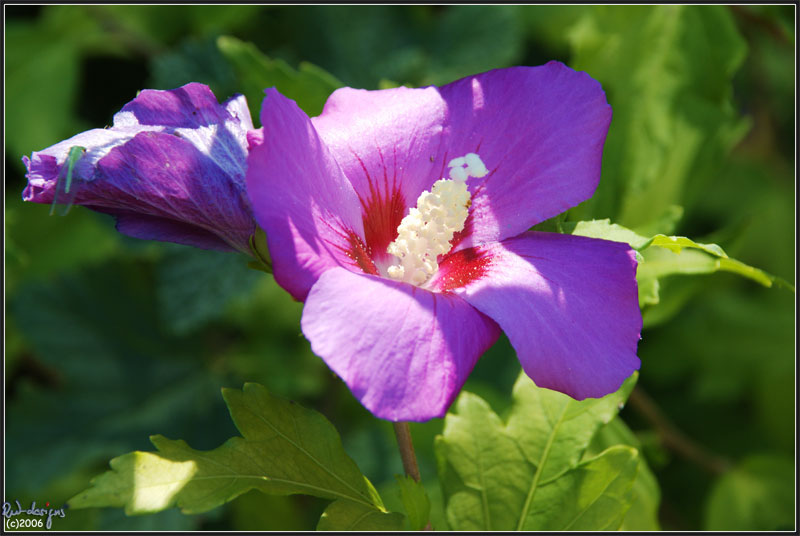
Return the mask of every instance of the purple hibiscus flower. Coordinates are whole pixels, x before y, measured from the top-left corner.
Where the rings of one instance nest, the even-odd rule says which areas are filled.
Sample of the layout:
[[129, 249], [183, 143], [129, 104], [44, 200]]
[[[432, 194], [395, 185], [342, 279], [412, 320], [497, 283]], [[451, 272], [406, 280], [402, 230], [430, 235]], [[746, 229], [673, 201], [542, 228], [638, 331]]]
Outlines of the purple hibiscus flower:
[[74, 166], [73, 203], [115, 216], [119, 232], [138, 238], [175, 242], [207, 249], [250, 251], [249, 240], [256, 226], [246, 193], [245, 171], [248, 146], [258, 133], [254, 130], [245, 98], [239, 94], [220, 105], [208, 86], [191, 83], [173, 90], [144, 90], [116, 114], [111, 128], [89, 130], [22, 159], [27, 169], [28, 184], [23, 193], [23, 200], [51, 204], [55, 195], [64, 195], [59, 190], [59, 181], [64, 179], [70, 149], [76, 145], [87, 150]]
[[313, 348], [371, 412], [384, 419], [422, 421], [444, 415], [481, 354], [493, 344], [503, 329], [515, 348], [524, 370], [539, 386], [561, 391], [575, 398], [599, 397], [614, 391], [640, 365], [636, 353], [642, 322], [638, 305], [635, 254], [624, 244], [575, 236], [527, 231], [532, 226], [588, 199], [598, 186], [603, 146], [612, 113], [598, 82], [555, 61], [543, 66], [502, 69], [468, 77], [442, 87], [370, 91], [342, 88], [332, 94], [320, 116], [312, 119], [274, 89], [267, 90], [260, 118], [267, 127], [248, 155], [247, 187], [257, 221], [267, 234], [276, 282], [305, 304], [301, 325]]

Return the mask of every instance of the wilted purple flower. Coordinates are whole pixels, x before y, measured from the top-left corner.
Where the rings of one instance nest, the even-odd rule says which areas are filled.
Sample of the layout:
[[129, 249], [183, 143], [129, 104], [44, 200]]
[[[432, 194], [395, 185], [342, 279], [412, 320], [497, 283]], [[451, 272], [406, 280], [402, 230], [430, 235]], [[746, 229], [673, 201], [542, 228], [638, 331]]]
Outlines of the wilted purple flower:
[[588, 76], [553, 61], [544, 66], [501, 69], [466, 78], [442, 87], [370, 91], [342, 88], [332, 94], [320, 116], [312, 119], [274, 89], [267, 90], [261, 114], [264, 141], [250, 149], [247, 176], [248, 191], [259, 225], [266, 230], [276, 281], [296, 298], [305, 302], [301, 327], [313, 350], [345, 381], [355, 396], [374, 414], [384, 419], [421, 421], [444, 415], [479, 357], [505, 330], [527, 374], [540, 386], [561, 391], [578, 399], [608, 395], [639, 366], [636, 350], [642, 324], [637, 297], [635, 253], [624, 244], [569, 235], [529, 232], [528, 228], [591, 197], [600, 179], [602, 149], [612, 113], [599, 84]]
[[255, 135], [244, 95], [237, 95], [220, 105], [208, 87], [196, 82], [173, 90], [144, 90], [116, 114], [111, 128], [89, 130], [22, 159], [27, 169], [28, 184], [23, 193], [23, 200], [41, 203], [52, 203], [70, 149], [76, 145], [87, 149], [74, 168], [74, 203], [115, 216], [119, 232], [138, 238], [175, 242], [207, 249], [250, 251], [248, 239], [257, 227], [246, 195], [245, 172], [249, 133]]

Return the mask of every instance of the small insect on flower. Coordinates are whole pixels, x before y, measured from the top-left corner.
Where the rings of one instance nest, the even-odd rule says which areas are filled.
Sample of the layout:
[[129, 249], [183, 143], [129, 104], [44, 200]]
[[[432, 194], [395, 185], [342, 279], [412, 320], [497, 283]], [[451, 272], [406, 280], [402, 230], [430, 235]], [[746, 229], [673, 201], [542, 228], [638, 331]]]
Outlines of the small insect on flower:
[[66, 213], [70, 205], [75, 204], [115, 217], [117, 231], [134, 238], [172, 242], [211, 250], [236, 251], [252, 255], [248, 241], [256, 227], [245, 189], [246, 159], [252, 136], [257, 138], [244, 95], [235, 95], [221, 104], [208, 86], [196, 82], [170, 90], [144, 90], [115, 114], [112, 127], [91, 129], [22, 158], [28, 183], [22, 193], [23, 201], [52, 205], [51, 213]]
[[[49, 215], [53, 215], [55, 211], [56, 205], [60, 205], [59, 215], [66, 215], [69, 211], [72, 205], [79, 187], [77, 181], [73, 188], [72, 181], [76, 165], [86, 152], [87, 148], [79, 146], [74, 146], [69, 149], [65, 167], [64, 165], [58, 177]], [[74, 178], [79, 179], [76, 174]]]

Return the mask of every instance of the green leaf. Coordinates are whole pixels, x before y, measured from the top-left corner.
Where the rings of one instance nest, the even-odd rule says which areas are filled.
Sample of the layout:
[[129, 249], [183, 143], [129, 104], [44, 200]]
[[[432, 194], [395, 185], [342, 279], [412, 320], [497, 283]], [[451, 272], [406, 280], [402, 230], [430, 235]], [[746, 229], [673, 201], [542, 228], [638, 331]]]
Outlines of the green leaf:
[[617, 224], [611, 223], [609, 219], [603, 219], [601, 220], [596, 220], [573, 222], [569, 222], [562, 224], [566, 232], [576, 235], [627, 243], [634, 249], [638, 250], [647, 246], [649, 242], [649, 239], [627, 228]]
[[749, 124], [740, 118], [732, 102], [732, 78], [746, 56], [746, 46], [736, 27], [729, 10], [724, 6], [671, 6], [599, 6], [583, 11], [583, 17], [568, 31], [573, 52], [571, 65], [601, 82], [615, 114], [604, 149], [602, 178], [595, 196], [576, 211], [578, 218], [611, 217], [628, 227], [652, 231], [651, 220], [663, 218], [673, 204], [689, 208], [706, 193], [709, 182], [719, 177], [720, 167], [731, 148], [744, 134]]
[[453, 530], [597, 530], [618, 527], [631, 501], [630, 493], [639, 460], [637, 450], [626, 447], [615, 447], [589, 460], [580, 461], [596, 431], [614, 417], [635, 383], [636, 375], [626, 380], [621, 389], [603, 398], [577, 401], [561, 393], [537, 387], [522, 373], [514, 387], [512, 408], [505, 424], [483, 399], [463, 391], [456, 404], [455, 413], [447, 414], [443, 434], [437, 437], [435, 445], [448, 522]]
[[[94, 479], [93, 486], [69, 500], [70, 507], [77, 508], [110, 506], [123, 507], [128, 515], [159, 511], [177, 504], [185, 514], [209, 511], [251, 489], [274, 494], [302, 493], [359, 505], [363, 513], [369, 510], [379, 513], [386, 512], [375, 490], [344, 451], [336, 430], [321, 414], [301, 407], [295, 403], [272, 396], [260, 384], [246, 383], [243, 390], [223, 389], [223, 394], [233, 420], [243, 437], [234, 437], [212, 451], [197, 451], [181, 440], [172, 440], [156, 435], [150, 439], [159, 452], [132, 452], [111, 460], [111, 470]], [[357, 511], [347, 505], [333, 509], [338, 515]], [[353, 523], [355, 518], [345, 517]]]
[[243, 92], [246, 96], [256, 124], [260, 123], [258, 119], [258, 111], [264, 96], [264, 90], [273, 86], [285, 96], [292, 99], [310, 116], [315, 116], [320, 114], [329, 95], [343, 84], [332, 75], [312, 64], [302, 61], [296, 71], [281, 59], [271, 59], [259, 51], [254, 44], [245, 42], [230, 36], [222, 36], [217, 39], [217, 45], [221, 53], [228, 59], [240, 81]]
[[795, 512], [796, 508], [794, 479], [795, 465], [791, 459], [773, 456], [760, 455], [747, 458], [719, 479], [711, 492], [706, 510], [705, 529], [715, 531], [771, 531], [784, 530], [793, 531], [795, 527]]
[[254, 234], [250, 236], [249, 243], [250, 249], [253, 256], [256, 260], [250, 262], [247, 266], [268, 273], [272, 273], [272, 263], [266, 239], [266, 235], [262, 228], [257, 226]]
[[794, 291], [794, 287], [782, 279], [729, 257], [719, 245], [699, 243], [685, 237], [660, 234], [648, 238], [627, 228], [605, 219], [562, 223], [562, 229], [572, 234], [627, 243], [636, 251], [639, 264], [637, 271], [637, 280], [639, 284], [639, 302], [641, 307], [658, 304], [660, 300], [659, 293], [660, 285], [658, 279], [668, 276], [679, 274], [706, 274], [721, 271], [728, 271], [753, 280], [769, 288], [774, 284]]
[[540, 480], [548, 480], [576, 463], [600, 426], [607, 423], [615, 416], [635, 385], [638, 373], [634, 374], [624, 382], [619, 390], [602, 398], [578, 401], [564, 394], [547, 389], [537, 388], [524, 372], [516, 382], [513, 392], [513, 407], [507, 422], [507, 431], [521, 447], [531, 463], [536, 465]]
[[[317, 524], [319, 517], [327, 505], [327, 501], [307, 496], [290, 495], [286, 496], [264, 494], [256, 490], [251, 490], [230, 503], [231, 519], [230, 530], [239, 531], [313, 531]], [[196, 516], [181, 516], [191, 518]]]
[[430, 512], [431, 506], [430, 501], [423, 485], [407, 475], [402, 477], [398, 475], [396, 478], [400, 487], [400, 491], [402, 502], [409, 520], [411, 530], [418, 531], [423, 530], [430, 518]]
[[538, 493], [537, 502], [530, 510], [519, 530], [575, 530], [582, 531], [615, 530], [619, 529], [632, 502], [631, 488], [640, 462], [638, 451], [627, 446], [615, 446], [596, 457], [582, 463], [551, 481], [542, 483]]
[[[719, 271], [728, 271], [753, 280], [767, 287], [774, 285], [794, 291], [794, 287], [782, 279], [728, 257], [722, 249], [715, 244], [704, 244], [696, 243], [685, 237], [667, 237], [663, 235], [656, 235], [648, 247], [648, 251], [643, 252], [644, 262], [640, 264], [639, 270], [641, 279], [663, 277], [667, 275], [678, 274], [698, 274], [713, 273]], [[689, 248], [689, 250], [681, 252], [682, 248]]]
[[[648, 464], [642, 458], [632, 489], [632, 505], [626, 514], [620, 530], [629, 531], [643, 531], [660, 530], [658, 519], [658, 511], [661, 493], [657, 481]], [[585, 457], [590, 458], [615, 445], [621, 444], [633, 447], [641, 452], [642, 446], [640, 442], [619, 416], [618, 416], [609, 423], [601, 428], [593, 439], [589, 448], [586, 452]]]
[[638, 297], [640, 308], [644, 308], [650, 305], [655, 305], [660, 303], [660, 289], [661, 287], [658, 279], [654, 278], [647, 278], [637, 277], [638, 287]]
[[398, 531], [403, 529], [404, 516], [398, 513], [381, 511], [373, 507], [347, 500], [337, 500], [330, 504], [323, 513], [317, 526], [317, 531]]
[[705, 244], [697, 243], [685, 237], [679, 236], [666, 236], [662, 234], [657, 234], [651, 238], [648, 246], [658, 246], [669, 250], [675, 253], [680, 253], [685, 248], [692, 248], [699, 249], [714, 256], [727, 258], [727, 254], [717, 244]]

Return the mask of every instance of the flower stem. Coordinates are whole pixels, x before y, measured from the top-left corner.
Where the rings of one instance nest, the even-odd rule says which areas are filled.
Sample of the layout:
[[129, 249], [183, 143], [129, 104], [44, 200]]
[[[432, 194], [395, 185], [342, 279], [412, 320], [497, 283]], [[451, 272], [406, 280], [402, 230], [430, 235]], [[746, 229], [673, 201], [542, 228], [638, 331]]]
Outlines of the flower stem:
[[[421, 478], [418, 466], [411, 436], [408, 422], [394, 422], [393, 425], [400, 452], [405, 474], [412, 477], [416, 482], [420, 482]], [[428, 531], [433, 530], [429, 520], [423, 530]]]
[[419, 483], [421, 479], [409, 427], [408, 422], [395, 422], [393, 425], [401, 456], [403, 467], [406, 475], [410, 476]]

